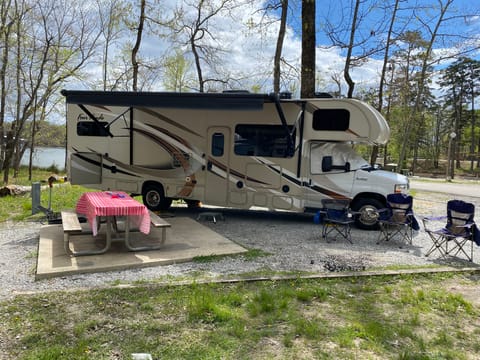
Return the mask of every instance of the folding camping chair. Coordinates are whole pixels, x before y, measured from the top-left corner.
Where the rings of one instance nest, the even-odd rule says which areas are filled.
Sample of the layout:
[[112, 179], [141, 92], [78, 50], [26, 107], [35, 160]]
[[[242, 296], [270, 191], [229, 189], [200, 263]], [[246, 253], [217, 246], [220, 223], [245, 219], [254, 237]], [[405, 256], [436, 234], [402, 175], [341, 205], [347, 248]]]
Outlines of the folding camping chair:
[[322, 208], [316, 214], [314, 218], [314, 223], [322, 223], [322, 237], [328, 242], [327, 236], [334, 231], [340, 235], [351, 243], [351, 226], [355, 221], [354, 217], [357, 213], [352, 212], [349, 207], [351, 201], [347, 199], [322, 199]]
[[412, 209], [413, 205], [413, 200], [412, 196], [400, 193], [387, 194], [387, 199], [386, 208], [378, 210], [378, 221], [380, 233], [377, 243], [378, 244], [383, 241], [388, 241], [394, 238], [397, 238], [411, 245], [413, 241], [413, 230], [419, 230], [419, 226]]
[[[435, 217], [425, 217], [423, 221], [426, 233], [429, 235], [433, 243], [432, 247], [426, 252], [425, 257], [437, 250], [443, 258], [448, 255], [457, 256], [459, 253], [465, 255], [468, 260], [473, 262], [473, 250], [474, 242], [480, 246], [480, 234], [474, 220], [475, 208], [473, 204], [460, 200], [451, 200], [447, 202], [447, 216]], [[439, 221], [447, 219], [446, 225], [442, 228], [435, 230], [430, 229], [429, 226], [432, 221]]]

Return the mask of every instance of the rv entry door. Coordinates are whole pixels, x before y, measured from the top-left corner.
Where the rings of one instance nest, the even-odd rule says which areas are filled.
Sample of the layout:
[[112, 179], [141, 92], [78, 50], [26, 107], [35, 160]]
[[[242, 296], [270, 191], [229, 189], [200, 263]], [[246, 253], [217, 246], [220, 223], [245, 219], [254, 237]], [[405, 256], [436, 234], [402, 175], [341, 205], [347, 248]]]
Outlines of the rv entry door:
[[224, 127], [210, 127], [207, 131], [207, 161], [205, 183], [205, 200], [207, 204], [226, 205], [228, 200], [228, 196], [230, 171], [229, 157], [231, 144], [230, 143], [230, 128]]

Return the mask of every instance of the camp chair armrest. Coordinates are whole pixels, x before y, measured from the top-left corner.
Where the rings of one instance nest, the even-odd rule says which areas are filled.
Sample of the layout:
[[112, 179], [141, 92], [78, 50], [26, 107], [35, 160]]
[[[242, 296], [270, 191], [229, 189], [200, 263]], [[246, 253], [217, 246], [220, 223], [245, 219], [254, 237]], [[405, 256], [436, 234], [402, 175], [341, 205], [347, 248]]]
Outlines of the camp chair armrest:
[[432, 216], [428, 217], [424, 217], [423, 216], [422, 221], [426, 232], [433, 231], [429, 226], [428, 227], [429, 222], [446, 220], [449, 217], [445, 216]]
[[423, 219], [421, 219], [425, 222], [426, 221], [439, 221], [444, 220], [448, 218], [447, 216], [434, 216], [430, 217], [423, 217]]
[[411, 211], [406, 213], [406, 217], [410, 219], [413, 219], [415, 216], [413, 212], [414, 211]]
[[458, 227], [462, 227], [471, 229], [470, 228], [475, 224], [472, 222], [468, 223], [467, 223], [463, 225], [455, 225]]

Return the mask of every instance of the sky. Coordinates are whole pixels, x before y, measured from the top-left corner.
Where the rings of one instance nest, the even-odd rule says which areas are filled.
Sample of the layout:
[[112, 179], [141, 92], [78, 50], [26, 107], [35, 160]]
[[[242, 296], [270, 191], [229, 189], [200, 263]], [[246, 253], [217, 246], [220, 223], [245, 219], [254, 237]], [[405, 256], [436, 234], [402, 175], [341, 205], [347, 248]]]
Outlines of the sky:
[[[336, 40], [347, 42], [350, 34], [353, 5], [353, 0], [327, 0], [317, 2], [316, 10], [317, 70], [327, 78], [332, 72], [342, 72], [347, 49], [332, 45], [332, 39], [325, 33], [331, 28]], [[434, 48], [434, 53], [438, 56], [445, 54], [457, 53], [459, 44], [466, 45], [464, 41], [467, 36], [476, 37], [477, 48], [480, 44], [480, 1], [464, 0], [453, 0], [446, 17], [450, 20], [444, 22], [439, 31], [438, 41]], [[380, 1], [381, 6], [377, 5], [366, 8], [368, 4], [372, 5], [374, 1], [363, 1], [359, 13], [361, 18], [357, 32], [356, 37], [366, 42], [361, 46], [354, 49], [354, 55], [360, 54], [366, 49], [372, 48], [385, 41], [393, 10], [392, 1]], [[408, 30], [420, 30], [426, 39], [430, 39], [430, 33], [437, 21], [439, 12], [438, 8], [439, 4], [445, 4], [446, 0], [406, 0], [401, 2], [397, 15], [397, 25], [393, 30], [397, 32]], [[370, 55], [365, 62], [357, 68], [353, 69], [352, 76], [358, 86], [367, 88], [377, 84], [383, 62], [384, 52]], [[293, 36], [288, 40], [296, 42], [301, 40], [301, 18], [299, 5], [293, 5], [290, 14], [289, 24]], [[443, 69], [456, 59], [446, 59], [434, 65], [438, 69]], [[465, 55], [480, 60], [479, 50]]]
[[[275, 51], [279, 22], [279, 11], [266, 12], [259, 10], [265, 7], [266, 1], [256, 1], [238, 0], [245, 2], [242, 6], [234, 9], [228, 14], [221, 14], [210, 19], [208, 26], [215, 38], [209, 39], [211, 45], [223, 50], [218, 53], [218, 63], [222, 73], [241, 80], [237, 83], [232, 83], [229, 87], [240, 86], [250, 91], [254, 86], [267, 93], [273, 91], [273, 58]], [[316, 9], [317, 47], [316, 51], [317, 91], [333, 91], [338, 88], [332, 78], [341, 78], [344, 94], [345, 86], [342, 72], [344, 68], [346, 49], [332, 44], [331, 40], [326, 34], [326, 29], [331, 28], [335, 36], [342, 41], [348, 41], [353, 0], [317, 0]], [[449, 20], [440, 30], [441, 36], [435, 47], [435, 54], [452, 52], [458, 45], [465, 45], [466, 36], [475, 35], [480, 48], [480, 0], [454, 0], [448, 14]], [[301, 0], [290, 0], [287, 30], [282, 52], [284, 63], [282, 67], [282, 90], [298, 93], [299, 88], [301, 49]], [[394, 0], [363, 0], [360, 14], [362, 19], [356, 37], [364, 41], [362, 48], [358, 47], [354, 48], [354, 55], [358, 55], [366, 48], [371, 48], [385, 40], [389, 21], [384, 17], [391, 15], [393, 9], [377, 6], [365, 7], [376, 2], [384, 7]], [[397, 32], [420, 29], [426, 38], [438, 15], [438, 4], [453, 0], [403, 0], [398, 15]], [[357, 90], [366, 89], [377, 86], [384, 53], [378, 53], [367, 57], [360, 65], [351, 71]], [[170, 39], [147, 34], [141, 46], [142, 55], [151, 59], [161, 58], [175, 47]], [[160, 2], [164, 17], [172, 16], [173, 10], [180, 7], [193, 18], [196, 9], [188, 4], [198, 2], [195, 0], [165, 0]], [[447, 66], [453, 59], [435, 64], [439, 68]], [[466, 55], [480, 60], [478, 52]], [[153, 90], [162, 91], [162, 84], [158, 83]], [[472, 13], [476, 16], [465, 16]]]

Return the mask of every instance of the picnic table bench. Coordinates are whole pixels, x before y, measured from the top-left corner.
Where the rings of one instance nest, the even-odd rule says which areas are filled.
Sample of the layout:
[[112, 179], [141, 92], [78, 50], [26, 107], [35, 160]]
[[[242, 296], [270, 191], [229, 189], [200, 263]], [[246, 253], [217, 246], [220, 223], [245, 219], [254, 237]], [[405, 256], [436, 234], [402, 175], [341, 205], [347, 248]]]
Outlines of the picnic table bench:
[[82, 228], [79, 220], [77, 214], [73, 211], [69, 210], [65, 210], [61, 212], [62, 225], [64, 234], [64, 248], [66, 253], [70, 255], [72, 254], [69, 244], [70, 236], [72, 234], [78, 234], [82, 233]]
[[150, 210], [149, 209], [150, 219], [151, 223], [154, 227], [162, 229], [162, 233], [161, 244], [165, 244], [164, 243], [166, 239], [166, 232], [167, 228], [171, 227], [171, 224], [169, 223], [164, 219], [159, 216], [155, 213]]

